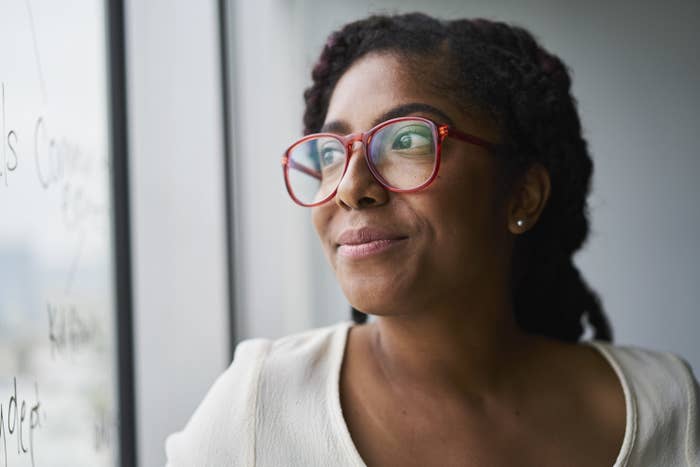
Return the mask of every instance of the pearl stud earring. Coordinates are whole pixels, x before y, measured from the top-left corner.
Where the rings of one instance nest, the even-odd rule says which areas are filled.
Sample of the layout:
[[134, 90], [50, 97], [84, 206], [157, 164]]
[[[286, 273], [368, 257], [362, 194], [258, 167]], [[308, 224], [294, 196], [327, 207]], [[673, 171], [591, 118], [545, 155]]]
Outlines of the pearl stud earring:
[[522, 227], [524, 224], [524, 220], [520, 219], [519, 218], [516, 222], [516, 223], [518, 227]]

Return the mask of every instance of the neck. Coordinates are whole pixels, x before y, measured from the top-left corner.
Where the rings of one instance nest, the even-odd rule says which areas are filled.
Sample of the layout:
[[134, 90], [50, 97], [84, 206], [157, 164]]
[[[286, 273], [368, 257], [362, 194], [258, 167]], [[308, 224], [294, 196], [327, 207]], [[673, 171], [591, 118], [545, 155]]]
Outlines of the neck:
[[454, 307], [430, 310], [425, 312], [377, 317], [377, 323], [370, 324], [370, 347], [380, 373], [389, 387], [399, 393], [428, 391], [432, 394], [481, 396], [498, 390], [521, 365], [533, 340], [518, 328], [510, 303], [492, 303], [487, 306], [482, 302], [478, 307]]

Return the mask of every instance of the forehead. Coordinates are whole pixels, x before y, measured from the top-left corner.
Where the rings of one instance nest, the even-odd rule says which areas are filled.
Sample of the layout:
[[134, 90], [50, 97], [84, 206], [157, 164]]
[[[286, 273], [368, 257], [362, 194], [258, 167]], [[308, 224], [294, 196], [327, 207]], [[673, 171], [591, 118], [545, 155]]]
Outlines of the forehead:
[[352, 65], [341, 77], [337, 83], [331, 96], [326, 116], [326, 122], [340, 120], [354, 127], [363, 128], [378, 116], [399, 105], [412, 102], [424, 102], [439, 108], [447, 103], [432, 93], [426, 79], [428, 74], [422, 68], [421, 60], [404, 58], [386, 53], [380, 54], [374, 53], [361, 58]]
[[497, 125], [468, 103], [458, 101], [441, 83], [436, 83], [440, 79], [441, 61], [436, 59], [407, 58], [389, 53], [371, 53], [356, 61], [339, 79], [330, 98], [325, 120], [324, 126], [330, 123], [334, 126], [346, 128], [348, 132], [365, 131], [373, 126], [381, 116], [394, 109], [404, 106], [410, 107], [414, 104], [425, 104], [440, 111], [438, 114], [427, 112], [417, 112], [434, 119], [439, 123], [451, 123], [463, 131], [473, 131], [477, 134], [495, 141], [499, 140], [499, 133]]

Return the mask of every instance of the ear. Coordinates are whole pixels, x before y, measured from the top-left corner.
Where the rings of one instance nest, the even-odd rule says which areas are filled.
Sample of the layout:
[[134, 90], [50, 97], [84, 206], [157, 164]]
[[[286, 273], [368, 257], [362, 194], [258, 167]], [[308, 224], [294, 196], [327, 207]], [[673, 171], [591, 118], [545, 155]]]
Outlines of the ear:
[[540, 164], [536, 163], [529, 167], [514, 185], [509, 205], [508, 214], [508, 228], [514, 234], [521, 234], [528, 230], [535, 225], [549, 198], [551, 186], [549, 174], [546, 168]]

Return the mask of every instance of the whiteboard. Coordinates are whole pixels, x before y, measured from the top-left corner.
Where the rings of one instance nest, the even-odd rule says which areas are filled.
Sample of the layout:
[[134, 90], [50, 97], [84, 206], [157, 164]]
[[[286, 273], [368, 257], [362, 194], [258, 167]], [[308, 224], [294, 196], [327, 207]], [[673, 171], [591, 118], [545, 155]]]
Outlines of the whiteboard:
[[0, 231], [0, 467], [44, 466], [67, 467], [116, 466], [119, 461], [119, 375], [115, 275], [115, 241], [112, 191], [109, 50], [106, 3], [93, 0], [0, 0]]

